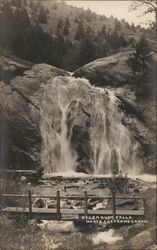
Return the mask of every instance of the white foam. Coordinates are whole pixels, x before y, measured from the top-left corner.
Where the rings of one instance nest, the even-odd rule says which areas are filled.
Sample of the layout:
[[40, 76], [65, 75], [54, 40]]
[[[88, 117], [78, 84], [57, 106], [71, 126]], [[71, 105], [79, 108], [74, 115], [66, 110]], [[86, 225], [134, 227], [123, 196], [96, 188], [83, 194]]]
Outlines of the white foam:
[[92, 240], [93, 240], [94, 245], [97, 245], [104, 242], [108, 244], [110, 244], [115, 243], [115, 242], [123, 239], [124, 238], [120, 236], [116, 236], [114, 235], [115, 231], [112, 229], [111, 229], [108, 231], [98, 233], [95, 235], [94, 236]]
[[143, 175], [130, 175], [129, 178], [135, 179], [139, 179], [145, 182], [154, 183], [156, 183], [157, 179], [157, 176], [155, 175], [145, 174], [141, 174]]
[[45, 229], [52, 232], [60, 232], [58, 233], [67, 232], [71, 232], [75, 230], [74, 227], [73, 222], [69, 222], [57, 221], [52, 221], [42, 220], [42, 223], [38, 224], [38, 225], [40, 228], [45, 230]]
[[[89, 174], [81, 173], [73, 171], [70, 171], [66, 172], [60, 172], [44, 174], [43, 177], [43, 178], [48, 179], [46, 178], [57, 177], [62, 176], [64, 179], [64, 177], [71, 178], [75, 177], [78, 178], [76, 177], [85, 178], [110, 178], [113, 176], [110, 174], [106, 175], [100, 174]], [[143, 175], [128, 175], [128, 178], [135, 179], [139, 179], [146, 182], [152, 183], [156, 183], [157, 179], [157, 176], [155, 175], [145, 174], [141, 174]]]

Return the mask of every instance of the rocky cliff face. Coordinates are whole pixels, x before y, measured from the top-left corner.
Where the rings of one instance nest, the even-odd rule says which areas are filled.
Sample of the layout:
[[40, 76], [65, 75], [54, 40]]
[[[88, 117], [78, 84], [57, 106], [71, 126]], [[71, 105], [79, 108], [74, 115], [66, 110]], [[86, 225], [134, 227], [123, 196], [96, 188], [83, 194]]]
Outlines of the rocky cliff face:
[[128, 64], [129, 59], [132, 55], [134, 51], [132, 50], [128, 50], [130, 51], [125, 51], [108, 57], [100, 58], [92, 62], [91, 62], [76, 70], [73, 75], [76, 77], [83, 77], [89, 79], [89, 81], [93, 84], [97, 86], [122, 86], [120, 85], [131, 83], [136, 80], [137, 81], [138, 74], [135, 76], [132, 71]]
[[[1, 164], [3, 167], [24, 168], [34, 168], [40, 166], [40, 154], [42, 141], [41, 134], [41, 129], [39, 124], [41, 120], [41, 110], [40, 105], [44, 92], [45, 86], [57, 76], [69, 76], [69, 73], [55, 67], [44, 64], [38, 64], [28, 68], [22, 67], [20, 71], [21, 76], [12, 77], [6, 84], [4, 77], [0, 83], [0, 98], [1, 148]], [[139, 98], [136, 91], [138, 78], [132, 72], [127, 63], [131, 51], [126, 51], [121, 54], [116, 55], [105, 58], [99, 59], [86, 65], [74, 73], [74, 77], [86, 77], [95, 85], [103, 86], [108, 84], [108, 89], [111, 89], [119, 99], [119, 107], [125, 114], [122, 121], [123, 125], [129, 129], [135, 138], [140, 144], [144, 153], [144, 158], [146, 171], [152, 173], [155, 169], [155, 147], [156, 145], [154, 133], [155, 127], [155, 103], [152, 98], [145, 97]], [[91, 173], [93, 172], [93, 163], [90, 159], [94, 153], [91, 147], [91, 136], [90, 132], [91, 124], [91, 113], [93, 112], [88, 102], [71, 100], [67, 109], [67, 120], [68, 134], [72, 128], [71, 139], [71, 146], [77, 153], [77, 161], [76, 170]], [[54, 108], [56, 95], [53, 90], [54, 101], [50, 107], [50, 114]], [[59, 133], [61, 128], [60, 121], [57, 122], [55, 130]], [[85, 92], [84, 100], [92, 98], [92, 90], [89, 95]], [[117, 164], [116, 155], [113, 151], [114, 165]], [[56, 154], [60, 150], [56, 148]], [[17, 68], [22, 66], [16, 65]], [[50, 125], [55, 126], [55, 123]], [[94, 98], [93, 103], [94, 106]]]
[[68, 74], [64, 71], [56, 68], [45, 64], [38, 64], [40, 65], [35, 65], [29, 70], [24, 72], [22, 76], [18, 76], [12, 79], [9, 84], [7, 84], [1, 80], [0, 84], [0, 119], [1, 131], [0, 135], [1, 139], [1, 166], [5, 168], [9, 167], [17, 169], [18, 168], [25, 169], [38, 167], [40, 164], [40, 156], [41, 138], [39, 125], [40, 117], [39, 105], [40, 99], [43, 93], [42, 88], [50, 77], [58, 75], [66, 75]]
[[156, 90], [156, 67], [157, 59], [155, 53], [152, 57], [152, 62], [151, 66], [152, 70], [151, 75], [143, 77], [141, 73], [133, 73], [130, 66], [128, 64], [129, 59], [132, 55], [134, 51], [133, 50], [129, 50], [111, 56], [106, 58], [101, 58], [94, 61], [82, 67], [75, 71], [73, 75], [76, 77], [84, 77], [90, 80], [91, 83], [96, 86], [104, 87], [106, 86], [114, 91], [115, 94], [121, 102], [121, 106], [124, 111], [126, 115], [123, 122], [134, 134], [135, 138], [139, 141], [143, 148], [144, 156], [145, 166], [148, 172], [155, 173], [156, 165], [156, 117], [156, 100], [155, 94]]

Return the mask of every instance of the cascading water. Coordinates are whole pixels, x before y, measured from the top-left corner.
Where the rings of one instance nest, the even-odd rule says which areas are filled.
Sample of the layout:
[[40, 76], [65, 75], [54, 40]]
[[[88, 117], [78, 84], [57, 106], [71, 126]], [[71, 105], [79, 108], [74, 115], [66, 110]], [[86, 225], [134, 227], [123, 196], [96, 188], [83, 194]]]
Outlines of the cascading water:
[[133, 137], [130, 131], [122, 123], [124, 115], [119, 107], [119, 103], [113, 92], [106, 89], [106, 90], [100, 88], [92, 87], [86, 79], [76, 79], [72, 77], [57, 77], [49, 81], [44, 87], [44, 92], [40, 106], [41, 115], [40, 128], [43, 141], [41, 153], [41, 162], [45, 169], [45, 172], [65, 172], [73, 170], [82, 171], [82, 165], [83, 163], [83, 172], [89, 172], [84, 170], [90, 165], [90, 171], [91, 171], [97, 174], [107, 174], [116, 171], [120, 171], [130, 173], [135, 173], [142, 165], [142, 161], [140, 157], [140, 145]]

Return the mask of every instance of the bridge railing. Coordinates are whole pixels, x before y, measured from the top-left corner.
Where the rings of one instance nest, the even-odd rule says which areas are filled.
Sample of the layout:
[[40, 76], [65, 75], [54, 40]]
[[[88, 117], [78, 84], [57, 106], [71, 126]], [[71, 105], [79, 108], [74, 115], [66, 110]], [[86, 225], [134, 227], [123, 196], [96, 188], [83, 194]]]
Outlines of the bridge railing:
[[[88, 215], [88, 200], [92, 198], [108, 200], [110, 199], [112, 202], [112, 213], [114, 220], [116, 217], [116, 200], [123, 199], [129, 199], [138, 200], [142, 200], [143, 205], [143, 209], [144, 211], [145, 203], [145, 199], [141, 196], [136, 196], [120, 195], [116, 196], [113, 192], [111, 195], [105, 196], [94, 196], [87, 193], [87, 191], [84, 192], [84, 195], [80, 196], [79, 195], [69, 196], [61, 195], [59, 190], [56, 193], [56, 195], [51, 195], [53, 196], [47, 195], [40, 195], [32, 194], [32, 193], [29, 189], [28, 194], [1, 194], [1, 200], [7, 198], [23, 198], [27, 199], [28, 203], [27, 207], [29, 211], [29, 214], [30, 218], [31, 218], [33, 210], [32, 203], [33, 205], [33, 199], [40, 198], [47, 199], [56, 200], [56, 216], [58, 220], [61, 220], [61, 200], [67, 199], [72, 200], [82, 200], [84, 205], [83, 207], [84, 211], [84, 213], [85, 219]], [[2, 207], [2, 203], [1, 205], [1, 209], [3, 209]]]

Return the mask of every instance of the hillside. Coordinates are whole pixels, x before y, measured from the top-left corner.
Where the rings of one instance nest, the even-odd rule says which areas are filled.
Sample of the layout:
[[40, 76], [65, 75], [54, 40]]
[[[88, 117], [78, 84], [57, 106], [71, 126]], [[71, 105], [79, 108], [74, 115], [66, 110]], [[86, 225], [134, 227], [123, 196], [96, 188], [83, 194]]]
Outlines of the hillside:
[[7, 1], [2, 1], [0, 6], [1, 14], [1, 22], [0, 29], [2, 44], [2, 46], [13, 54], [23, 59], [36, 63], [44, 62], [72, 71], [85, 64], [95, 59], [113, 54], [127, 47], [132, 47], [145, 30], [139, 26], [135, 27], [134, 24], [130, 25], [124, 20], [120, 21], [112, 16], [109, 18], [97, 14], [89, 10], [84, 10], [81, 8], [77, 8], [63, 2], [47, 1], [39, 1], [41, 2], [22, 0], [9, 0]]

